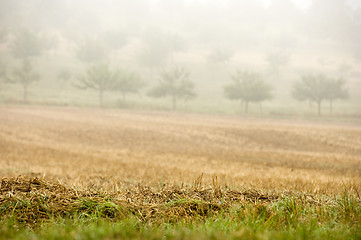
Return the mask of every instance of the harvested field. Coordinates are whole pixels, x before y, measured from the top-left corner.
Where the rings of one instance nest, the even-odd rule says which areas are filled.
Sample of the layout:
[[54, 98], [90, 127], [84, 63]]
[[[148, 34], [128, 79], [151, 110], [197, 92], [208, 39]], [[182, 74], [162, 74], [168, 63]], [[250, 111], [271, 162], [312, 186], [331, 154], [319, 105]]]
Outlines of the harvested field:
[[336, 124], [315, 124], [300, 121], [296, 123], [284, 120], [265, 120], [220, 116], [114, 110], [7, 106], [0, 109], [0, 236], [10, 239], [125, 239], [277, 239], [303, 238], [312, 239], [359, 239], [361, 235], [361, 127]]
[[202, 184], [211, 184], [213, 178], [217, 177], [217, 184], [221, 186], [229, 186], [236, 189], [256, 189], [270, 191], [300, 191], [309, 193], [332, 194], [341, 193], [347, 188], [361, 193], [361, 128], [356, 126], [324, 125], [301, 122], [295, 123], [278, 120], [241, 119], [234, 117], [223, 117], [186, 114], [66, 108], [26, 107], [0, 107], [0, 177], [15, 177], [21, 175], [43, 177], [72, 187], [102, 189], [108, 191], [118, 190], [126, 186], [139, 184], [156, 187], [162, 183], [191, 185], [202, 175]]

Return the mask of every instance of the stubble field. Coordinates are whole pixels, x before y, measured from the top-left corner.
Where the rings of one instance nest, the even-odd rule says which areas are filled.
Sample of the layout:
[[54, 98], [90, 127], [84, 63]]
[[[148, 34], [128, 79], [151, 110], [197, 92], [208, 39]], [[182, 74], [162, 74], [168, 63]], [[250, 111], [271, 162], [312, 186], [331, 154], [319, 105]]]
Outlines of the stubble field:
[[[315, 218], [316, 224], [305, 236], [316, 239], [326, 236], [337, 238], [356, 238], [361, 236], [360, 223], [361, 166], [361, 127], [356, 125], [310, 123], [305, 121], [273, 120], [175, 113], [92, 109], [18, 106], [2, 106], [0, 110], [0, 141], [1, 213], [4, 226], [0, 232], [10, 238], [49, 237], [40, 234], [43, 224], [60, 225], [52, 218], [60, 212], [64, 219], [78, 219], [73, 214], [80, 214], [85, 201], [93, 201], [96, 206], [107, 203], [107, 211], [96, 217], [98, 225], [100, 220], [110, 224], [124, 223], [124, 219], [133, 219], [129, 227], [138, 226], [132, 235], [117, 235], [108, 228], [108, 234], [97, 237], [154, 238], [161, 236], [171, 239], [200, 238], [246, 237], [256, 239], [295, 236], [300, 226], [307, 226], [305, 219]], [[246, 224], [244, 217], [235, 218], [234, 210], [239, 214], [239, 208], [253, 212], [255, 222], [262, 215], [261, 227], [255, 229]], [[212, 218], [220, 219], [221, 214], [223, 219], [236, 218], [239, 224], [228, 229], [225, 223], [213, 227], [212, 237], [208, 234], [207, 223]], [[285, 203], [295, 205], [292, 221], [274, 206]], [[45, 194], [50, 197], [45, 199], [45, 210], [33, 209], [34, 200]], [[89, 227], [89, 223], [83, 223], [85, 229], [73, 230], [73, 235], [63, 235], [70, 238], [87, 231], [99, 231]], [[198, 229], [196, 234], [180, 223], [202, 226], [203, 232]], [[317, 209], [323, 207], [327, 217], [321, 222]], [[66, 204], [56, 207], [61, 198], [67, 199]], [[264, 207], [265, 215], [258, 213], [260, 206]], [[337, 222], [334, 215], [345, 216]], [[325, 228], [324, 224], [328, 226], [323, 235], [318, 231]], [[19, 208], [19, 202], [25, 203], [27, 207]], [[347, 210], [345, 201], [352, 207]], [[26, 214], [30, 208], [34, 214]], [[276, 222], [274, 214], [280, 214]], [[264, 227], [272, 221], [276, 224]], [[99, 214], [100, 208], [93, 207]], [[91, 210], [88, 217], [95, 213]], [[301, 211], [309, 208], [309, 212]]]

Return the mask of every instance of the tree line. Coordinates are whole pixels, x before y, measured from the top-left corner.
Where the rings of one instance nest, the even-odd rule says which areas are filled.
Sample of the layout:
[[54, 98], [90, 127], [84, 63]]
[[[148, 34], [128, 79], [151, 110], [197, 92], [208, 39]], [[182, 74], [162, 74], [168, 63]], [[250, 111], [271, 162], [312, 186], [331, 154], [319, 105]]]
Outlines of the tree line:
[[[98, 92], [99, 100], [99, 106], [103, 108], [103, 99], [106, 92], [116, 91], [121, 93], [124, 102], [127, 94], [138, 92], [146, 85], [136, 73], [127, 71], [117, 68], [113, 69], [107, 64], [95, 64], [88, 67], [85, 73], [77, 78], [77, 81], [73, 84], [76, 88], [85, 90], [90, 89]], [[318, 107], [318, 115], [321, 115], [321, 106], [323, 102], [329, 101], [330, 114], [331, 113], [334, 100], [348, 99], [349, 95], [345, 79], [331, 77], [319, 74], [302, 75], [300, 80], [294, 83], [290, 94], [296, 99], [300, 101], [307, 101], [316, 103]], [[249, 108], [249, 103], [260, 103], [271, 100], [274, 97], [272, 93], [272, 86], [266, 83], [260, 74], [250, 71], [244, 71], [238, 70], [231, 77], [232, 81], [223, 87], [224, 97], [230, 100], [239, 101], [244, 107], [244, 112], [247, 113]], [[195, 86], [194, 82], [190, 79], [191, 73], [185, 67], [174, 67], [160, 73], [158, 84], [150, 88], [146, 95], [156, 98], [169, 97], [171, 102], [172, 109], [176, 110], [178, 100], [190, 100], [196, 97]], [[30, 85], [34, 82], [39, 80], [41, 76], [34, 69], [31, 63], [28, 59], [24, 59], [21, 66], [13, 71], [12, 75], [6, 77], [6, 73], [2, 72], [2, 78], [6, 78], [9, 83], [20, 84], [23, 88], [23, 101], [27, 102], [27, 92]], [[65, 72], [60, 72], [60, 77], [66, 78], [71, 77]]]
[[[123, 101], [126, 101], [126, 95], [138, 92], [145, 87], [145, 83], [137, 73], [118, 68], [111, 69], [109, 64], [99, 63], [99, 59], [105, 54], [100, 46], [97, 46], [95, 42], [88, 42], [83, 43], [75, 55], [88, 66], [84, 74], [78, 76], [73, 84], [76, 88], [83, 89], [92, 89], [98, 91], [99, 101], [99, 106], [103, 106], [103, 99], [106, 92], [113, 91], [120, 92]], [[41, 79], [41, 75], [36, 71], [33, 65], [33, 58], [40, 56], [50, 48], [46, 38], [42, 38], [29, 30], [25, 29], [19, 32], [10, 46], [13, 56], [21, 62], [20, 66], [14, 69], [11, 74], [7, 72], [4, 65], [0, 63], [0, 85], [7, 83], [12, 83], [21, 85], [23, 89], [23, 101], [27, 103], [28, 95], [28, 90], [31, 85]], [[349, 94], [346, 88], [346, 80], [341, 78], [335, 78], [323, 75], [310, 74], [302, 76], [300, 80], [294, 83], [291, 94], [296, 100], [314, 102], [318, 105], [318, 115], [321, 115], [321, 104], [328, 100], [331, 114], [334, 100], [349, 98]], [[265, 82], [261, 75], [250, 71], [236, 71], [231, 77], [232, 81], [224, 86], [224, 96], [228, 99], [241, 102], [244, 108], [244, 112], [247, 113], [250, 103], [260, 103], [273, 99], [272, 87]], [[171, 100], [172, 109], [176, 110], [178, 100], [190, 100], [197, 96], [194, 90], [195, 84], [190, 78], [190, 71], [181, 67], [175, 67], [161, 72], [158, 78], [158, 84], [152, 87], [147, 93], [148, 96], [156, 98], [169, 97]], [[67, 69], [63, 69], [58, 73], [58, 78], [67, 81], [73, 76]], [[121, 36], [113, 36], [111, 43], [116, 47], [122, 44], [121, 40]], [[218, 53], [212, 58], [221, 59], [225, 59], [222, 54]]]

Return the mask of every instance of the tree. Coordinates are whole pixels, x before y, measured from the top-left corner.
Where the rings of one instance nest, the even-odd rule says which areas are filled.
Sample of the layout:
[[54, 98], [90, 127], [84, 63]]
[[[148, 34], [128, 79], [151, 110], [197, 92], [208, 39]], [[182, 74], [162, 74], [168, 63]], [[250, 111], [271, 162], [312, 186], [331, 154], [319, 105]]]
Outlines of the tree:
[[333, 101], [337, 100], [338, 99], [347, 99], [349, 96], [348, 90], [345, 87], [346, 82], [344, 79], [340, 78], [333, 78], [335, 79], [330, 78], [327, 83], [326, 92], [326, 98], [329, 102], [329, 106], [330, 114], [332, 114], [333, 110]]
[[79, 83], [78, 84], [74, 84], [77, 88], [82, 89], [93, 89], [97, 91], [98, 91], [99, 99], [99, 106], [103, 108], [103, 96], [104, 92], [114, 90], [116, 87], [117, 74], [116, 74], [110, 70], [109, 66], [106, 64], [98, 64], [92, 66], [88, 68], [85, 75], [84, 76], [77, 78], [79, 79]]
[[318, 115], [321, 116], [321, 105], [323, 101], [328, 100], [330, 101], [330, 112], [332, 112], [332, 102], [337, 99], [344, 99], [348, 97], [348, 92], [344, 87], [345, 81], [342, 79], [335, 79], [329, 78], [323, 75], [307, 75], [302, 77], [301, 81], [295, 83], [292, 93], [293, 97], [298, 100], [302, 101], [307, 100], [312, 101], [317, 103], [318, 109]]
[[183, 37], [177, 34], [171, 33], [165, 33], [157, 29], [149, 29], [146, 33], [143, 39], [145, 44], [143, 50], [138, 57], [139, 62], [144, 66], [151, 68], [155, 68], [166, 65], [170, 61], [174, 63], [174, 53], [179, 52], [185, 51], [186, 47], [185, 41]]
[[116, 50], [121, 48], [126, 45], [127, 41], [127, 36], [124, 32], [120, 31], [112, 30], [114, 31], [108, 31], [104, 36], [104, 40], [107, 45], [113, 50]]
[[44, 49], [43, 41], [39, 35], [28, 29], [24, 29], [17, 33], [16, 34], [15, 38], [11, 46], [12, 54], [13, 52], [14, 57], [22, 59], [27, 59], [31, 57], [34, 57], [39, 56], [43, 53]]
[[77, 58], [81, 61], [90, 64], [103, 60], [107, 57], [108, 53], [108, 52], [105, 46], [100, 41], [93, 39], [87, 39], [78, 46], [78, 50], [76, 54]]
[[8, 30], [4, 28], [0, 28], [0, 43], [5, 42], [6, 38], [8, 34]]
[[57, 78], [65, 82], [68, 82], [70, 79], [72, 75], [71, 72], [67, 69], [65, 68], [63, 69], [58, 72]]
[[17, 83], [23, 86], [23, 101], [27, 103], [28, 90], [29, 86], [33, 83], [40, 80], [40, 74], [34, 71], [33, 67], [29, 59], [24, 59], [21, 67], [20, 68], [15, 70], [13, 74], [13, 78], [10, 78], [9, 81], [11, 83]]
[[266, 56], [266, 61], [268, 62], [270, 69], [271, 73], [277, 75], [279, 74], [279, 70], [280, 66], [282, 66], [287, 65], [290, 61], [290, 53], [287, 52], [282, 50], [279, 50], [268, 53]]
[[2, 90], [3, 84], [4, 83], [6, 82], [6, 68], [4, 64], [0, 62], [0, 91]]
[[142, 88], [144, 84], [141, 80], [139, 76], [133, 72], [127, 72], [119, 70], [118, 70], [116, 74], [117, 74], [116, 90], [120, 91], [122, 94], [123, 101], [127, 100], [126, 99], [126, 94], [129, 93], [136, 93], [138, 92], [140, 88]]
[[168, 71], [164, 71], [160, 76], [160, 80], [159, 84], [149, 91], [149, 96], [157, 98], [169, 96], [172, 98], [172, 109], [175, 110], [176, 108], [177, 99], [181, 99], [188, 100], [193, 98], [197, 95], [194, 92], [194, 84], [189, 79], [190, 73], [184, 68], [175, 67], [175, 68]]
[[214, 50], [207, 56], [207, 59], [209, 63], [220, 64], [229, 62], [229, 61], [233, 55], [233, 53], [232, 51], [228, 51], [222, 50], [218, 48]]
[[211, 66], [212, 70], [211, 69], [212, 76], [212, 80], [215, 81], [216, 77], [216, 66], [218, 65], [225, 64], [229, 62], [233, 55], [233, 52], [229, 50], [222, 50], [219, 48], [212, 50], [208, 56], [207, 57], [207, 61], [214, 66]]
[[232, 76], [233, 82], [231, 84], [224, 86], [224, 93], [226, 97], [231, 100], [239, 100], [244, 103], [244, 112], [247, 113], [248, 111], [248, 104], [251, 102], [260, 102], [272, 99], [271, 91], [271, 87], [261, 80], [261, 76], [253, 72], [243, 71], [237, 71], [235, 75]]

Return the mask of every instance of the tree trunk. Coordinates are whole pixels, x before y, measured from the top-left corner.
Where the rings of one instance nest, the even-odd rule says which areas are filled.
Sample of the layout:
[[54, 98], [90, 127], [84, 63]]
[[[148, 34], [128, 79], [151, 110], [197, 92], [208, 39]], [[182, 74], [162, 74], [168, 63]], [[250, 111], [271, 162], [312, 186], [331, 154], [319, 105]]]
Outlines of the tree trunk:
[[122, 99], [124, 103], [126, 99], [126, 94], [123, 90], [122, 95]]
[[176, 95], [173, 95], [172, 98], [172, 108], [174, 112], [176, 109]]
[[245, 105], [244, 111], [246, 115], [248, 112], [248, 101], [246, 101], [243, 103], [245, 104], [244, 107]]
[[103, 90], [99, 90], [99, 106], [102, 107], [103, 107]]
[[330, 110], [329, 108], [330, 112], [330, 115], [334, 114], [333, 113], [333, 101], [334, 100], [330, 99]]
[[263, 108], [262, 110], [262, 102], [259, 103], [260, 112], [262, 112]]

